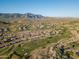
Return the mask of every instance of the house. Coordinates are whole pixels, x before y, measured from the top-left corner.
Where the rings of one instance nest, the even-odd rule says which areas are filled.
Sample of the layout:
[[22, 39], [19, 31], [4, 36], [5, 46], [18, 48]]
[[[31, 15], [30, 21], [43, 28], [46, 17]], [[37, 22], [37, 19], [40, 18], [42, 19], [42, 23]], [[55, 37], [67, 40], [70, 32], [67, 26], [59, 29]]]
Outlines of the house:
[[9, 30], [9, 28], [3, 28], [4, 32], [10, 31]]
[[0, 32], [2, 32], [3, 31], [0, 27]]
[[19, 26], [18, 29], [20, 31], [22, 31], [27, 30], [27, 26], [25, 25], [21, 25], [23, 26]]
[[79, 51], [75, 53], [77, 54], [75, 55], [79, 56]]

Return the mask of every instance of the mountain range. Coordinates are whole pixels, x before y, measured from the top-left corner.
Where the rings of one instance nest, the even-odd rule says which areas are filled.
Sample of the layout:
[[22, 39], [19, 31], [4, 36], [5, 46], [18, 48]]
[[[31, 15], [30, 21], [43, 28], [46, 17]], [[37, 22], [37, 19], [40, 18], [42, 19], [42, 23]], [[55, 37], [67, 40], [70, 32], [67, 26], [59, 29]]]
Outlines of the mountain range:
[[23, 14], [17, 13], [0, 13], [0, 21], [8, 21], [17, 20], [23, 18], [33, 20], [38, 20], [44, 18], [44, 16], [38, 14], [28, 13]]

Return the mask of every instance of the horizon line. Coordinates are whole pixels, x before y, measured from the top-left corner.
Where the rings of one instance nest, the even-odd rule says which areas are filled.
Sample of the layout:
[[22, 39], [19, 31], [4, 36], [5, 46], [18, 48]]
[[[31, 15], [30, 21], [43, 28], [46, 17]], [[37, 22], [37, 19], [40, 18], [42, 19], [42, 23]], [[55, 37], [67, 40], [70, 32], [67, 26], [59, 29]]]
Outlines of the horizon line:
[[48, 16], [50, 15], [46, 16], [38, 13], [26, 12], [27, 13], [22, 12], [24, 13], [18, 12], [0, 12], [0, 13], [11, 14], [25, 14], [29, 13], [37, 15], [41, 15], [45, 17], [49, 17], [60, 18], [79, 18], [79, 16]]

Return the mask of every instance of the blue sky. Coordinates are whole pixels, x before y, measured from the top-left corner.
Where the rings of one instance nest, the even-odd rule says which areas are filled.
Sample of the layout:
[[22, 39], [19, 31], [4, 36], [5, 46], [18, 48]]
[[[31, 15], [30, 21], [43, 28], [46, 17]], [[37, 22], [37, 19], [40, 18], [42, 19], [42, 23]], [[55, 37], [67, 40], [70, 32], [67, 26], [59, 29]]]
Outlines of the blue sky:
[[0, 13], [28, 13], [28, 12], [36, 14], [41, 14], [45, 16], [49, 16], [60, 17], [79, 17], [79, 0], [0, 0]]

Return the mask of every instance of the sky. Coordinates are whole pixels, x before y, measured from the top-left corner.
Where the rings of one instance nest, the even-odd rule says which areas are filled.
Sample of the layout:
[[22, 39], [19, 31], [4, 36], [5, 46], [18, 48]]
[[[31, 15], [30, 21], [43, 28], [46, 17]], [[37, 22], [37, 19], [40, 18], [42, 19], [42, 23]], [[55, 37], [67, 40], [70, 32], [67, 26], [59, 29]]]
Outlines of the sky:
[[48, 16], [59, 17], [79, 17], [79, 0], [0, 0], [0, 13], [29, 13], [40, 14], [44, 16]]

